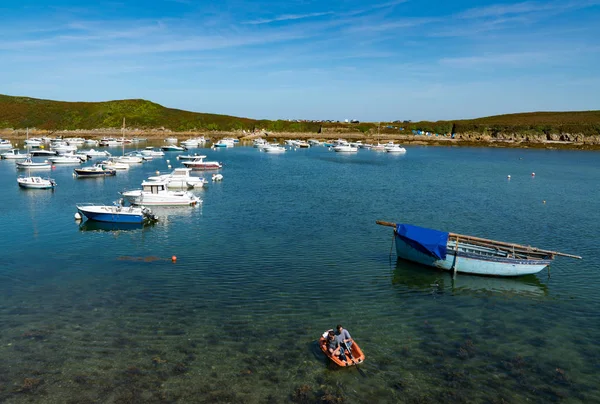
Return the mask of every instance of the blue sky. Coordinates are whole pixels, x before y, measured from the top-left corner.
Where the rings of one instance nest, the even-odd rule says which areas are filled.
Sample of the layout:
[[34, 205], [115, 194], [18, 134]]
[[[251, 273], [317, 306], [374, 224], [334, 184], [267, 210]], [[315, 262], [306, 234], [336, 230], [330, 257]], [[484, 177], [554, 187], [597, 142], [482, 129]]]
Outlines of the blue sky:
[[513, 2], [456, 0], [452, 1], [313, 1], [309, 0], [257, 1], [222, 0], [215, 2], [185, 0], [123, 1], [21, 0], [0, 2], [0, 93], [69, 101], [100, 101], [141, 97], [172, 108], [268, 119], [358, 119], [363, 121], [456, 119], [526, 111], [600, 109], [600, 0], [578, 0]]

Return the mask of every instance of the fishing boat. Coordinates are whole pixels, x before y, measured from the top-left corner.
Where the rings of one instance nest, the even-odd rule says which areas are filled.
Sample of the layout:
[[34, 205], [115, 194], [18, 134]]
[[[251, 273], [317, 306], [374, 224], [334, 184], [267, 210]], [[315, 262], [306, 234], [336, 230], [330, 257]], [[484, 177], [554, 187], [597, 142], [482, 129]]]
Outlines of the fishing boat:
[[31, 157], [29, 157], [25, 160], [16, 162], [16, 167], [19, 169], [49, 169], [52, 167], [51, 163], [46, 160], [42, 162], [39, 162], [33, 161]]
[[192, 168], [175, 168], [171, 173], [149, 177], [147, 181], [156, 181], [163, 182], [163, 181], [167, 183], [168, 188], [202, 188], [207, 182], [205, 178], [190, 175]]
[[424, 265], [449, 271], [480, 275], [497, 276], [520, 276], [538, 273], [549, 265], [557, 255], [580, 259], [582, 257], [533, 247], [447, 232], [406, 224], [375, 221], [380, 225], [393, 227], [397, 256], [404, 259]]
[[339, 358], [339, 357], [331, 355], [327, 347], [327, 337], [329, 330], [323, 333], [319, 339], [318, 344], [321, 349], [329, 359], [339, 366], [344, 367], [352, 366], [364, 362], [365, 356], [363, 352], [354, 339], [353, 342], [349, 347], [350, 351], [349, 353], [346, 349], [345, 354], [346, 360], [344, 361]]
[[115, 176], [117, 170], [106, 167], [102, 164], [94, 164], [94, 165], [86, 167], [79, 168], [75, 168], [74, 171], [75, 175], [79, 178], [89, 178], [98, 177]]
[[172, 191], [168, 190], [168, 185], [166, 181], [143, 181], [141, 189], [122, 192], [121, 195], [134, 205], [163, 206], [182, 206], [189, 205], [193, 206], [197, 204], [202, 203], [201, 199], [190, 192], [186, 191]]
[[78, 204], [76, 206], [79, 213], [83, 216], [90, 220], [108, 223], [136, 223], [138, 224], [155, 222], [157, 219], [148, 208], [132, 206], [123, 206], [122, 201], [118, 201], [110, 205], [102, 205], [90, 203]]
[[22, 176], [17, 178], [18, 185], [22, 188], [33, 189], [54, 189], [57, 185], [54, 179], [48, 178], [44, 178], [37, 176]]
[[191, 168], [194, 170], [211, 170], [218, 169], [222, 168], [222, 164], [216, 161], [203, 161], [208, 156], [202, 155], [199, 156], [195, 156], [197, 157], [193, 160], [189, 161], [183, 161], [182, 164], [186, 167]]

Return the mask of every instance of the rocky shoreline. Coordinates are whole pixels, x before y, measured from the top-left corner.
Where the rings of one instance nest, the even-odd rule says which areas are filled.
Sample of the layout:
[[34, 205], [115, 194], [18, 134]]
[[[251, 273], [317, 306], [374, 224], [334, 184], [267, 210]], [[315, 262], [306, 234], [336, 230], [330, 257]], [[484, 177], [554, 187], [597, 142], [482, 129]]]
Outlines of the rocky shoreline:
[[[193, 137], [204, 136], [211, 139], [218, 139], [224, 137], [235, 137], [243, 141], [259, 137], [280, 141], [288, 139], [306, 139], [333, 140], [341, 137], [348, 140], [359, 140], [365, 143], [382, 143], [393, 141], [409, 145], [455, 146], [558, 149], [600, 150], [600, 136], [585, 136], [581, 134], [570, 134], [566, 133], [545, 135], [521, 133], [496, 133], [492, 135], [477, 133], [458, 133], [453, 136], [447, 135], [422, 135], [391, 133], [374, 133], [327, 131], [320, 133], [298, 132], [270, 132], [262, 131], [254, 133], [250, 133], [243, 131], [197, 131], [175, 132], [164, 128], [152, 129], [127, 129], [123, 131], [119, 128], [104, 128], [106, 129], [53, 131], [34, 129], [29, 130], [29, 137], [77, 137], [90, 138], [99, 140], [104, 137], [119, 137], [124, 136], [128, 138], [139, 137], [154, 141], [162, 140], [168, 137], [174, 137], [183, 140]], [[0, 137], [16, 142], [26, 140], [26, 129], [2, 129], [0, 133]]]

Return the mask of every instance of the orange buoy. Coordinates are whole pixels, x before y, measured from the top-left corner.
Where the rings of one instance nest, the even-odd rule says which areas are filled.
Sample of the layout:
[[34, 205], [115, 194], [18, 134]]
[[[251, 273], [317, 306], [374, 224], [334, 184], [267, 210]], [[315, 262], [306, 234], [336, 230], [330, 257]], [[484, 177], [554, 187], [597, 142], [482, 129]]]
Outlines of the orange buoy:
[[171, 258], [172, 262], [176, 262], [177, 258], [174, 254]]

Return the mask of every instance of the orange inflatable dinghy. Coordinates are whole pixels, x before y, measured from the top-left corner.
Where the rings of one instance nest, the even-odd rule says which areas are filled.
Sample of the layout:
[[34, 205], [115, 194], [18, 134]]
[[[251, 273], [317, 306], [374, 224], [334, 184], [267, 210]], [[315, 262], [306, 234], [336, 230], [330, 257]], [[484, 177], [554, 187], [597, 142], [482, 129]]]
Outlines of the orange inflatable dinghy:
[[339, 366], [344, 367], [351, 366], [362, 363], [365, 359], [365, 356], [355, 340], [351, 345], [350, 348], [350, 356], [347, 350], [345, 350], [346, 361], [339, 360], [341, 359], [336, 356], [332, 356], [327, 347], [327, 335], [329, 331], [327, 331], [319, 338], [319, 345], [321, 349], [325, 354], [329, 358], [335, 363]]

